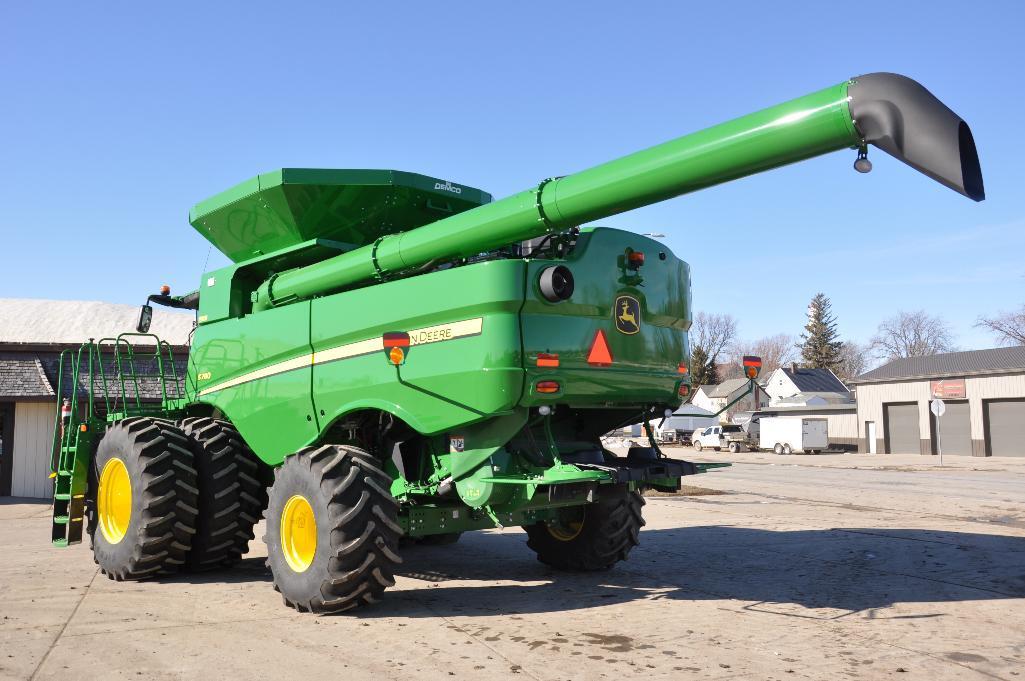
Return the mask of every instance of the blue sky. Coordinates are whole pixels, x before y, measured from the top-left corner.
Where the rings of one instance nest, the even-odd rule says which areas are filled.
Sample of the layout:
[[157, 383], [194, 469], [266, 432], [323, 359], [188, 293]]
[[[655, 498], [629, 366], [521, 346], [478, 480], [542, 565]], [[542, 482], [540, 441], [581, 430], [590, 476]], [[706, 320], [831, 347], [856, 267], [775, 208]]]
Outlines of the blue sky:
[[801, 331], [807, 301], [819, 290], [831, 297], [842, 337], [865, 342], [882, 319], [901, 309], [925, 309], [950, 321], [962, 348], [990, 347], [992, 338], [972, 325], [977, 317], [1025, 302], [1025, 137], [1021, 133], [1024, 2], [862, 2], [855, 6], [824, 3], [461, 3], [6, 3], [0, 13], [0, 297], [84, 298], [137, 304], [164, 282], [180, 293], [197, 287], [202, 269], [225, 262], [186, 222], [189, 206], [252, 175], [283, 166], [405, 169], [480, 187], [500, 197], [535, 184], [818, 89], [860, 73], [895, 70], [920, 81], [971, 123], [980, 154], [989, 199], [976, 205], [878, 152], [870, 154], [876, 170], [864, 177], [851, 170], [854, 153], [841, 152], [601, 221], [638, 232], [664, 232], [669, 246], [693, 265], [695, 308], [736, 315], [745, 338]]

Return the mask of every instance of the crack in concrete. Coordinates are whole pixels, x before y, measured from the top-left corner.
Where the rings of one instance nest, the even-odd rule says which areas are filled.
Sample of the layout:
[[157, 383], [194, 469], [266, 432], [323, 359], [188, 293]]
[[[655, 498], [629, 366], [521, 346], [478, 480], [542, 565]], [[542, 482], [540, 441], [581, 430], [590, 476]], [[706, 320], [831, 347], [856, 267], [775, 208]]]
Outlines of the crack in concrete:
[[85, 588], [70, 614], [58, 631], [57, 635], [39, 662], [29, 678], [29, 681], [35, 681], [36, 678], [51, 654], [63, 636], [68, 626], [77, 613], [94, 583], [96, 578], [100, 573], [98, 567], [94, 572], [88, 584]]

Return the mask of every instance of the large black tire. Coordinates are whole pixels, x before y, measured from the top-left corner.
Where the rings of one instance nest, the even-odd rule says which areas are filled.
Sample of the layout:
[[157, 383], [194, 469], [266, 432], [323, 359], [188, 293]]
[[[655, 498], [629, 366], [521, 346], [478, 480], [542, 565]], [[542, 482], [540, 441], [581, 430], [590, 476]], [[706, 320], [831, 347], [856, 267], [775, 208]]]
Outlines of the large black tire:
[[233, 425], [226, 421], [205, 417], [190, 417], [182, 420], [179, 425], [192, 442], [199, 494], [198, 514], [195, 533], [185, 567], [191, 571], [202, 571], [233, 565], [248, 551], [249, 543], [254, 537], [253, 530], [267, 504], [267, 491], [259, 468], [263, 465], [246, 445]]
[[528, 537], [527, 545], [536, 552], [538, 560], [555, 568], [572, 571], [592, 571], [608, 569], [617, 562], [626, 559], [631, 549], [638, 544], [640, 528], [645, 524], [642, 516], [643, 498], [639, 493], [630, 491], [625, 485], [601, 487], [598, 502], [565, 510], [562, 522], [551, 524], [543, 522], [525, 527]]
[[[339, 612], [378, 601], [385, 589], [394, 584], [393, 572], [401, 562], [398, 552], [398, 543], [403, 531], [397, 520], [398, 504], [389, 491], [391, 478], [379, 468], [380, 462], [359, 448], [337, 445], [304, 448], [289, 458], [276, 471], [266, 514], [267, 528], [265, 537], [268, 553], [267, 565], [272, 570], [275, 587], [282, 595], [286, 605], [307, 612]], [[308, 503], [314, 518], [316, 544], [305, 568], [298, 571], [288, 560], [282, 540], [284, 513], [289, 502], [299, 496]]]
[[[195, 528], [198, 492], [192, 452], [187, 436], [169, 420], [135, 416], [111, 425], [100, 441], [95, 455], [93, 479], [97, 482], [90, 490], [89, 525], [94, 558], [103, 574], [117, 581], [139, 579], [177, 570], [186, 560]], [[113, 523], [125, 532], [114, 542], [110, 522], [100, 526], [100, 509], [110, 504], [98, 502], [98, 495], [110, 493], [104, 486], [103, 472], [113, 459], [119, 460], [124, 468], [131, 492], [130, 515], [125, 523]]]

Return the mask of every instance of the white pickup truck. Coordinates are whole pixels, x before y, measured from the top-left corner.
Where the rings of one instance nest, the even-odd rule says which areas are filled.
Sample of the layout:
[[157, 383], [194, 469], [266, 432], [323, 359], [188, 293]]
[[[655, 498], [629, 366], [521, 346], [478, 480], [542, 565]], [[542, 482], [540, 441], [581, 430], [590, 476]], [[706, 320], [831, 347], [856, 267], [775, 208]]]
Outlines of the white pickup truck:
[[748, 435], [740, 425], [715, 425], [695, 432], [692, 438], [692, 443], [695, 450], [700, 451], [704, 448], [710, 448], [715, 450], [728, 449], [732, 454], [749, 449]]

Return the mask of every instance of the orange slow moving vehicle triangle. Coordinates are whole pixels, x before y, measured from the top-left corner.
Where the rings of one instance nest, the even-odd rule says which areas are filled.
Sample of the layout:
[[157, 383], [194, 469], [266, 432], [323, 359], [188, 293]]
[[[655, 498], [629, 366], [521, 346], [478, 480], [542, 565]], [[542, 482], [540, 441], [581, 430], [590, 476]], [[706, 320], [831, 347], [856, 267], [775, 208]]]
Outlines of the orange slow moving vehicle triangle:
[[599, 329], [596, 334], [587, 358], [588, 363], [594, 366], [610, 366], [613, 361], [612, 356], [604, 331]]

